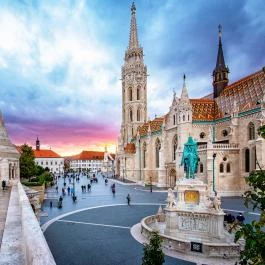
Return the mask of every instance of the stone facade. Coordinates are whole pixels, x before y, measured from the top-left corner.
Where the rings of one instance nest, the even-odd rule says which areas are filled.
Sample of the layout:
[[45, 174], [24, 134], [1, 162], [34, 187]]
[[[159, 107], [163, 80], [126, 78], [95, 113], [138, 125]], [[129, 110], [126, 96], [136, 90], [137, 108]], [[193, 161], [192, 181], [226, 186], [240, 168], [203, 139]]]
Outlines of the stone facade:
[[0, 181], [1, 183], [4, 179], [6, 181], [7, 185], [12, 185], [18, 181], [20, 177], [19, 164], [19, 159], [20, 155], [17, 149], [16, 148], [11, 142], [8, 137], [7, 131], [6, 131], [2, 115], [0, 113]]
[[[213, 92], [209, 95], [196, 99], [191, 99], [188, 94], [185, 77], [180, 98], [174, 93], [171, 106], [168, 113], [161, 117], [157, 117], [153, 120], [146, 121], [147, 111], [147, 88], [146, 67], [143, 63], [142, 50], [138, 43], [135, 13], [135, 7], [133, 4], [129, 46], [126, 52], [124, 65], [122, 69], [122, 121], [119, 139], [119, 147], [116, 158], [116, 172], [120, 178], [126, 178], [144, 184], [152, 184], [161, 187], [174, 187], [177, 180], [183, 176], [183, 168], [179, 166], [184, 145], [190, 134], [198, 143], [199, 164], [196, 176], [208, 185], [209, 190], [216, 191], [222, 195], [241, 195], [246, 189], [245, 177], [253, 170], [265, 169], [265, 140], [258, 136], [257, 131], [259, 126], [265, 124], [265, 67], [259, 71], [228, 85], [228, 69], [224, 61], [221, 34], [221, 27], [219, 27], [219, 44], [216, 68], [213, 73]], [[135, 120], [135, 115], [131, 117], [127, 106], [136, 106], [138, 101], [144, 111], [140, 121]], [[145, 97], [130, 101], [129, 87], [134, 89], [138, 87], [142, 90], [138, 93]], [[136, 36], [132, 40], [131, 36]]]

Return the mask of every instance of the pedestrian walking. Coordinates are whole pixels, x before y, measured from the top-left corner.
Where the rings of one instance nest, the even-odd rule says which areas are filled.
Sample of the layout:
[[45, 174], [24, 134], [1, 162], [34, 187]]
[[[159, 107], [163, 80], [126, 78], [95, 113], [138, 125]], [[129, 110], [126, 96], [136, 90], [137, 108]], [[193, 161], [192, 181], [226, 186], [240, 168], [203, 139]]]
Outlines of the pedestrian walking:
[[2, 182], [2, 189], [5, 190], [6, 188], [6, 181], [4, 179]]
[[68, 195], [70, 195], [70, 187], [68, 185], [67, 192], [68, 190]]
[[127, 203], [130, 207], [130, 204], [131, 198], [129, 193], [126, 198], [127, 199]]
[[87, 190], [90, 191], [91, 191], [91, 185], [89, 184], [87, 184]]

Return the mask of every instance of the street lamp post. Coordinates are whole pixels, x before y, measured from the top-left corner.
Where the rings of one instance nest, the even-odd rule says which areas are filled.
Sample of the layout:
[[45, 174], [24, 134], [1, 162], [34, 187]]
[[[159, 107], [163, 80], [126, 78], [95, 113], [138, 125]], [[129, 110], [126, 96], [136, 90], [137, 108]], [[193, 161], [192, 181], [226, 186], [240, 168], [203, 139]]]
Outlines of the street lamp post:
[[140, 172], [139, 172], [140, 174], [139, 178], [140, 176], [140, 182], [141, 180], [141, 152], [140, 139], [139, 140], [139, 168]]
[[213, 192], [215, 193], [216, 192], [215, 187], [215, 159], [217, 154], [215, 153], [213, 153]]
[[152, 176], [150, 176], [150, 192], [152, 192]]

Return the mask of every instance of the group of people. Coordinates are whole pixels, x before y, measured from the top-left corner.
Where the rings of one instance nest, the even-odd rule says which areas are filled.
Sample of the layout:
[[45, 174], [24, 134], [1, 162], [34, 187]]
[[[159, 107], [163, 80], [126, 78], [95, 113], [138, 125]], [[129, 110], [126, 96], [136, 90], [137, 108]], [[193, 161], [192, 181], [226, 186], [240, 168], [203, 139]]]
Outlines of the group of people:
[[91, 191], [91, 184], [86, 184], [88, 185], [81, 185], [82, 192], [84, 192], [89, 191], [87, 192]]
[[245, 218], [242, 213], [239, 213], [236, 217], [230, 213], [226, 213], [224, 217], [224, 221], [228, 223], [229, 224], [233, 224], [234, 222], [238, 222], [239, 224], [243, 224], [245, 220]]

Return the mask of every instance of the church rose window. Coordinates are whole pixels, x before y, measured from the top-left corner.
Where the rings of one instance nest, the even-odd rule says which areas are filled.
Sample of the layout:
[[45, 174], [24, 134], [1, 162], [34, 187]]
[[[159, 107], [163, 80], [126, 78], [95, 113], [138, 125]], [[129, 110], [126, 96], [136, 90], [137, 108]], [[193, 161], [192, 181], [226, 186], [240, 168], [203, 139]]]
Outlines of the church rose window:
[[223, 137], [226, 137], [228, 135], [228, 131], [227, 130], [223, 130], [222, 133]]
[[201, 139], [205, 138], [206, 134], [203, 132], [200, 133], [200, 137]]

